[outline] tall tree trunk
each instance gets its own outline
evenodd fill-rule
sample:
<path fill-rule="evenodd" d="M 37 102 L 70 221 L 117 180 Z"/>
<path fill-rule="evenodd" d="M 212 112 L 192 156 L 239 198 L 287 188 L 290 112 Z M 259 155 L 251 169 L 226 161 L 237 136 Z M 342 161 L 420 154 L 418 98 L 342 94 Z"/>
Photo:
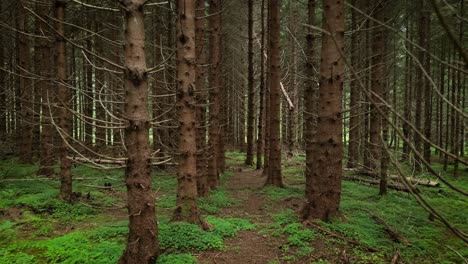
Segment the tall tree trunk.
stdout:
<path fill-rule="evenodd" d="M 265 0 L 262 0 L 261 5 L 261 31 L 260 64 L 260 80 L 259 103 L 259 112 L 258 125 L 257 152 L 257 156 L 256 169 L 259 170 L 262 168 L 262 157 L 264 145 L 264 127 L 263 125 L 265 121 L 264 118 L 265 113 L 264 108 L 265 89 L 264 68 L 264 28 L 265 30 L 264 23 L 264 4 Z"/>
<path fill-rule="evenodd" d="M 61 137 L 61 142 L 59 150 L 60 156 L 60 175 L 61 181 L 60 194 L 60 198 L 68 202 L 72 202 L 72 186 L 71 161 L 68 157 L 68 143 L 71 132 L 71 117 L 68 108 L 68 104 L 71 98 L 70 90 L 67 86 L 66 81 L 67 81 L 66 70 L 66 49 L 64 36 L 65 36 L 64 22 L 65 20 L 65 9 L 66 1 L 62 0 L 55 0 L 55 6 L 57 30 L 56 52 L 57 80 L 58 86 L 57 97 L 59 106 L 57 115 L 58 117 L 57 121 Z"/>
<path fill-rule="evenodd" d="M 381 157 L 381 148 L 383 147 L 381 139 L 382 118 L 377 108 L 383 109 L 383 103 L 381 103 L 379 98 L 383 98 L 385 79 L 385 67 L 384 63 L 385 49 L 385 31 L 382 25 L 381 25 L 376 22 L 373 26 L 372 39 L 372 53 L 371 88 L 371 96 L 374 102 L 378 102 L 375 105 L 371 104 L 370 121 L 370 153 L 371 160 L 370 165 L 370 169 L 376 173 L 378 172 L 379 164 Z M 375 15 L 374 16 L 375 20 L 385 24 L 385 7 L 389 3 L 386 1 L 380 1 L 374 8 Z"/>
<path fill-rule="evenodd" d="M 425 50 L 424 55 L 420 61 L 423 66 L 424 70 L 429 74 L 431 73 L 431 68 L 429 52 L 430 52 L 430 19 L 431 13 L 429 9 L 429 4 L 426 4 L 423 0 L 423 7 L 420 11 L 421 13 L 421 17 L 420 26 L 423 27 L 424 34 L 419 37 L 425 38 L 421 42 L 422 46 Z M 432 89 L 429 83 L 426 79 L 425 74 L 421 77 L 424 78 L 424 85 L 422 88 L 424 91 L 423 97 L 424 105 L 424 122 L 423 131 L 421 131 L 428 140 L 431 140 L 432 122 L 432 98 L 431 93 Z M 431 159 L 431 143 L 427 141 L 424 141 L 423 148 L 423 154 L 424 160 L 430 163 Z"/>
<path fill-rule="evenodd" d="M 279 0 L 270 0 L 270 24 L 271 26 L 269 43 L 270 55 L 269 53 L 270 83 L 270 144 L 269 169 L 265 185 L 271 185 L 279 187 L 283 187 L 283 185 L 281 170 L 281 153 L 280 130 L 280 81 L 281 77 L 280 66 L 280 5 Z"/>
<path fill-rule="evenodd" d="M 248 0 L 248 101 L 247 136 L 247 153 L 245 163 L 247 165 L 253 165 L 254 145 L 254 118 L 255 113 L 254 108 L 254 100 L 255 94 L 254 87 L 253 52 L 253 0 Z"/>
<path fill-rule="evenodd" d="M 344 63 L 341 53 L 344 47 L 344 1 L 324 0 L 323 3 L 324 11 L 322 25 L 325 32 L 331 32 L 322 34 L 320 77 L 319 100 L 319 109 L 317 123 L 317 129 L 313 146 L 315 152 L 312 159 L 312 175 L 311 180 L 307 187 L 309 188 L 306 206 L 303 212 L 304 219 L 316 219 L 327 220 L 339 214 L 339 206 L 341 190 L 342 166 L 342 91 L 344 76 Z"/>
<path fill-rule="evenodd" d="M 0 71 L 0 141 L 4 141 L 6 139 L 7 129 L 7 119 L 6 98 L 6 94 L 5 73 L 4 71 Z M 4 45 L 0 45 L 0 67 L 5 67 L 5 62 Z M 3 32 L 0 32 L 0 43 L 3 43 L 4 39 L 4 35 Z M 4 4 L 2 1 L 0 4 L 0 12 L 4 13 L 3 12 L 4 8 Z"/>
<path fill-rule="evenodd" d="M 219 145 L 218 147 L 220 126 L 219 117 L 220 115 L 219 94 L 221 83 L 221 70 L 220 65 L 221 43 L 221 0 L 210 0 L 210 6 L 209 10 L 211 14 L 209 20 L 210 27 L 212 31 L 210 41 L 210 67 L 209 84 L 210 90 L 209 94 L 210 98 L 210 112 L 209 141 L 208 143 L 209 147 L 208 170 L 207 174 L 208 182 L 208 186 L 212 189 L 216 188 L 218 184 L 218 163 L 217 165 L 219 150 Z"/>
<path fill-rule="evenodd" d="M 127 120 L 127 126 L 125 130 L 125 141 L 127 152 L 126 184 L 127 188 L 129 223 L 129 233 L 126 248 L 118 263 L 155 263 L 159 252 L 157 234 L 157 226 L 155 210 L 155 198 L 151 186 L 151 167 L 149 133 L 150 123 L 148 113 L 148 85 L 145 52 L 144 8 L 145 0 L 120 0 L 125 12 L 125 66 L 124 70 L 125 96 L 125 116 Z"/>
<path fill-rule="evenodd" d="M 359 160 L 359 154 L 358 150 L 359 142 L 359 128 L 360 124 L 359 119 L 359 90 L 358 83 L 354 75 L 350 83 L 350 107 L 349 136 L 348 155 L 348 159 L 347 168 L 355 168 Z M 357 31 L 358 27 L 357 12 L 355 9 L 352 9 L 352 23 L 351 48 L 351 61 L 353 69 L 357 69 L 359 64 L 358 60 L 358 56 L 359 48 L 358 39 L 360 35 Z M 352 0 L 351 3 L 354 7 L 357 0 Z"/>
<path fill-rule="evenodd" d="M 316 41 L 314 37 L 314 32 L 312 28 L 308 28 L 306 40 L 307 40 L 307 52 L 306 71 L 307 81 L 304 92 L 304 104 L 305 108 L 304 115 L 304 137 L 306 154 L 305 181 L 306 179 L 305 188 L 305 197 L 308 198 L 310 194 L 312 178 L 314 176 L 313 171 L 313 163 L 314 161 L 313 156 L 315 153 L 315 136 L 317 120 L 316 116 L 318 112 L 317 105 L 317 93 L 316 72 L 315 74 L 316 65 L 314 61 L 315 50 L 315 45 Z M 315 27 L 316 13 L 316 0 L 308 0 L 308 24 Z M 304 207 L 303 215 L 306 219 L 309 213 L 307 203 Z"/>
<path fill-rule="evenodd" d="M 86 79 L 86 86 L 84 92 L 85 103 L 84 116 L 89 121 L 85 123 L 85 144 L 90 147 L 93 146 L 93 128 L 92 124 L 93 110 L 94 99 L 93 86 L 93 67 L 88 62 L 85 67 Z M 86 46 L 88 50 L 92 50 L 92 44 L 91 40 L 87 40 Z"/>
<path fill-rule="evenodd" d="M 196 41 L 196 78 L 195 85 L 197 92 L 196 97 L 196 101 L 198 105 L 196 113 L 196 117 L 198 126 L 196 133 L 197 141 L 197 148 L 198 152 L 197 157 L 197 190 L 199 198 L 208 196 L 207 167 L 206 122 L 205 123 L 206 115 L 207 96 L 205 84 L 206 82 L 206 66 L 205 33 L 205 26 L 206 22 L 205 15 L 205 0 L 196 0 Z"/>
<path fill-rule="evenodd" d="M 42 19 L 38 21 L 39 31 L 43 34 L 45 34 L 44 38 L 40 40 L 38 52 L 42 55 L 40 67 L 40 75 L 43 79 L 36 83 L 41 86 L 42 106 L 42 121 L 41 140 L 40 163 L 39 169 L 36 174 L 40 175 L 51 176 L 54 172 L 53 166 L 55 161 L 53 152 L 54 150 L 54 139 L 53 141 L 54 128 L 51 122 L 51 117 L 53 113 L 52 109 L 55 98 L 55 94 L 53 89 L 51 80 L 52 76 L 53 60 L 51 44 L 49 42 L 48 26 L 42 20 L 48 20 L 47 16 L 49 13 L 49 7 L 38 3 L 38 14 Z"/>
<path fill-rule="evenodd" d="M 178 0 L 178 17 L 176 25 L 177 29 L 177 97 L 178 99 L 177 106 L 179 114 L 179 142 L 178 182 L 176 206 L 172 220 L 175 221 L 184 221 L 195 224 L 204 224 L 201 218 L 198 210 L 196 201 L 197 197 L 196 164 L 196 110 L 195 103 L 196 53 L 195 44 L 196 40 L 195 29 L 195 1 Z"/>
<path fill-rule="evenodd" d="M 20 82 L 19 90 L 20 88 L 21 112 L 22 119 L 21 122 L 21 136 L 19 152 L 19 162 L 26 164 L 32 164 L 32 156 L 33 122 L 33 88 L 29 73 L 31 71 L 30 62 L 30 52 L 29 41 L 26 32 L 26 28 L 27 22 L 25 16 L 25 11 L 22 0 L 18 5 L 17 28 L 19 30 L 18 35 L 18 40 L 19 42 L 18 49 L 20 72 L 19 80 Z"/>
<path fill-rule="evenodd" d="M 267 65 L 266 72 L 265 102 L 265 125 L 264 132 L 265 130 L 264 149 L 264 168 L 261 176 L 268 176 L 270 167 L 269 164 L 270 158 L 270 128 L 271 124 L 270 119 L 270 79 L 270 50 L 271 49 L 267 48 L 266 65 Z M 271 29 L 270 18 L 271 13 L 270 8 L 271 6 L 268 0 L 267 11 L 268 9 L 267 16 L 267 34 L 266 38 L 269 46 L 270 38 L 271 38 L 270 33 Z"/>
<path fill-rule="evenodd" d="M 291 73 L 290 84 L 288 93 L 293 103 L 294 107 L 285 107 L 288 109 L 287 122 L 287 145 L 288 149 L 287 156 L 292 157 L 297 145 L 297 128 L 298 106 L 298 92 L 297 81 L 298 71 L 296 50 L 297 50 L 296 38 L 297 34 L 297 19 L 298 15 L 297 10 L 297 4 L 295 0 L 289 0 L 289 29 L 292 36 L 290 39 L 290 47 L 291 51 L 290 58 L 290 67 L 292 67 Z M 288 101 L 284 100 L 286 106 Z"/>

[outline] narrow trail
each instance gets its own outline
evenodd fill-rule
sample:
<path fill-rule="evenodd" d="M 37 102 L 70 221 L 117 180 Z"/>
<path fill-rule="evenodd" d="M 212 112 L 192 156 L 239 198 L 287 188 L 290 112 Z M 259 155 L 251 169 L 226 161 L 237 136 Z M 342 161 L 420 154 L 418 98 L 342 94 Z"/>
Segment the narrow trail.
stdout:
<path fill-rule="evenodd" d="M 258 226 L 257 230 L 241 231 L 234 238 L 225 240 L 227 251 L 205 253 L 199 256 L 200 263 L 251 264 L 264 264 L 275 260 L 279 261 L 278 252 L 278 244 L 267 235 L 258 233 L 258 230 L 265 224 L 271 223 L 270 212 L 272 208 L 267 208 L 267 201 L 263 195 L 259 193 L 266 179 L 261 176 L 261 171 L 253 170 L 249 168 L 241 167 L 237 167 L 235 173 L 224 185 L 229 194 L 239 200 L 239 204 L 235 207 L 225 208 L 221 214 L 225 217 L 236 217 L 249 218 Z"/>

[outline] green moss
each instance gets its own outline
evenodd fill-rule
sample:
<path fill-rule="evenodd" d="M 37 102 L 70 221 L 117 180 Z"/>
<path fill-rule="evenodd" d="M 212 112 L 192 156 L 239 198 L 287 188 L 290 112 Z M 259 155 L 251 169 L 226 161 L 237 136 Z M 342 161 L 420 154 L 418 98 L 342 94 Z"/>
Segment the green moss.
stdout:
<path fill-rule="evenodd" d="M 199 263 L 197 259 L 193 256 L 189 254 L 163 254 L 157 259 L 157 264 L 195 264 Z"/>
<path fill-rule="evenodd" d="M 287 198 L 295 197 L 299 198 L 304 196 L 304 192 L 302 188 L 296 187 L 288 186 L 284 188 L 281 188 L 270 186 L 263 188 L 261 192 L 267 195 L 269 199 L 270 199 L 274 201 L 278 201 Z"/>
<path fill-rule="evenodd" d="M 236 205 L 237 201 L 232 198 L 227 192 L 224 188 L 220 188 L 210 191 L 210 192 L 209 196 L 205 198 L 200 198 L 198 201 L 198 207 L 208 213 L 213 214 L 218 213 L 220 209 L 230 207 Z"/>

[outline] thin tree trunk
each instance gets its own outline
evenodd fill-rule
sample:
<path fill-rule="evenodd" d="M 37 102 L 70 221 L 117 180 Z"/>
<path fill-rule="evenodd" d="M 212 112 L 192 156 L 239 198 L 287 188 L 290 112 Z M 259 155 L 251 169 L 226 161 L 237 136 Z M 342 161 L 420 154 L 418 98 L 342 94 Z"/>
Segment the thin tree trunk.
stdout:
<path fill-rule="evenodd" d="M 312 175 L 311 180 L 307 187 L 309 188 L 306 206 L 303 212 L 303 219 L 316 219 L 327 220 L 338 215 L 341 190 L 342 166 L 342 88 L 344 77 L 344 64 L 341 53 L 344 47 L 344 1 L 324 0 L 323 3 L 324 11 L 322 25 L 325 32 L 330 32 L 330 35 L 322 33 L 321 57 L 320 72 L 319 107 L 317 129 L 315 137 L 315 141 L 312 147 L 315 151 L 312 160 Z"/>
<path fill-rule="evenodd" d="M 50 176 L 54 174 L 53 166 L 55 162 L 53 153 L 54 149 L 54 139 L 53 141 L 54 128 L 51 122 L 51 117 L 53 114 L 52 109 L 55 98 L 51 80 L 52 76 L 53 54 L 51 50 L 51 45 L 48 39 L 41 39 L 39 45 L 40 47 L 38 51 L 42 55 L 40 67 L 40 75 L 43 79 L 37 83 L 41 87 L 42 105 L 41 103 L 42 111 L 41 149 L 40 154 L 40 165 L 37 174 L 40 175 Z M 49 7 L 39 4 L 38 5 L 38 15 L 47 20 L 47 16 L 49 12 Z M 49 31 L 46 23 L 41 20 L 37 21 L 39 25 L 39 32 L 46 35 L 43 37 L 49 37 L 48 33 Z"/>
<path fill-rule="evenodd" d="M 254 86 L 254 72 L 253 67 L 254 65 L 253 56 L 253 0 L 248 0 L 248 101 L 247 136 L 247 153 L 245 163 L 247 165 L 253 165 L 254 145 L 254 118 L 255 113 L 254 108 L 254 99 L 255 95 Z"/>
<path fill-rule="evenodd" d="M 348 161 L 347 168 L 355 168 L 359 160 L 358 150 L 359 140 L 359 105 L 358 107 L 359 99 L 359 90 L 357 82 L 356 77 L 352 77 L 350 85 L 350 111 L 349 134 L 348 157 Z M 358 61 L 358 38 L 357 27 L 358 29 L 357 12 L 352 8 L 352 23 L 351 48 L 351 61 L 353 69 L 357 69 L 359 64 Z M 355 6 L 357 0 L 352 0 L 351 4 Z"/>
<path fill-rule="evenodd" d="M 72 202 L 72 186 L 71 161 L 68 157 L 68 144 L 71 131 L 71 117 L 68 109 L 69 105 L 68 104 L 71 98 L 69 89 L 66 83 L 67 79 L 66 72 L 66 55 L 65 38 L 64 40 L 65 32 L 64 24 L 65 18 L 65 10 L 66 2 L 63 0 L 55 0 L 56 24 L 57 24 L 56 51 L 57 80 L 58 86 L 57 96 L 58 102 L 57 125 L 60 130 L 59 133 L 61 138 L 59 150 L 60 156 L 60 177 L 61 181 L 60 194 L 60 198 L 68 202 Z"/>
<path fill-rule="evenodd" d="M 207 158 L 206 131 L 206 112 L 207 96 L 205 84 L 206 82 L 206 65 L 205 34 L 205 29 L 206 19 L 204 18 L 205 14 L 205 0 L 196 0 L 196 47 L 196 81 L 195 85 L 197 92 L 196 97 L 196 101 L 198 105 L 196 113 L 196 117 L 198 122 L 198 127 L 196 132 L 197 142 L 197 148 L 198 152 L 197 157 L 197 190 L 199 198 L 208 196 L 207 169 Z"/>
<path fill-rule="evenodd" d="M 219 145 L 218 147 L 220 124 L 219 119 L 220 115 L 219 94 L 221 83 L 220 52 L 221 54 L 221 0 L 210 0 L 210 7 L 209 9 L 210 13 L 209 22 L 211 30 L 210 47 L 210 71 L 209 80 L 210 94 L 209 92 L 210 100 L 210 112 L 209 141 L 208 143 L 209 147 L 208 170 L 207 174 L 208 186 L 212 189 L 216 188 L 218 184 L 218 163 Z"/>
<path fill-rule="evenodd" d="M 125 9 L 125 69 L 124 74 L 125 82 L 125 116 L 127 120 L 127 126 L 125 130 L 125 141 L 127 152 L 126 184 L 127 188 L 129 223 L 129 233 L 125 250 L 118 263 L 155 263 L 159 252 L 158 246 L 157 227 L 154 196 L 151 186 L 151 167 L 149 133 L 150 124 L 147 106 L 148 102 L 148 78 L 146 65 L 145 48 L 144 12 L 143 7 L 146 0 L 119 0 Z"/>
<path fill-rule="evenodd" d="M 18 40 L 19 42 L 18 49 L 20 72 L 19 80 L 20 82 L 19 90 L 20 88 L 21 114 L 22 118 L 21 123 L 21 136 L 19 152 L 19 162 L 26 164 L 32 164 L 33 117 L 33 88 L 29 73 L 31 69 L 30 64 L 30 52 L 29 41 L 26 32 L 26 28 L 27 22 L 25 16 L 25 11 L 22 0 L 18 5 L 17 28 L 19 30 L 18 35 Z"/>
<path fill-rule="evenodd" d="M 263 125 L 265 121 L 264 119 L 265 111 L 264 107 L 265 89 L 264 66 L 264 28 L 265 30 L 264 21 L 264 4 L 265 0 L 262 0 L 261 5 L 261 36 L 260 59 L 260 80 L 259 103 L 259 110 L 258 127 L 257 150 L 257 156 L 256 169 L 259 170 L 262 168 L 262 157 L 264 145 L 264 127 Z"/>
<path fill-rule="evenodd" d="M 312 178 L 314 176 L 313 171 L 313 163 L 314 161 L 313 156 L 315 153 L 315 136 L 317 121 L 316 117 L 318 112 L 317 103 L 317 91 L 318 87 L 316 81 L 316 72 L 315 74 L 316 65 L 314 61 L 316 39 L 314 39 L 314 31 L 312 28 L 308 28 L 307 37 L 307 48 L 306 75 L 308 77 L 304 93 L 304 103 L 305 107 L 304 116 L 304 137 L 306 154 L 305 181 L 306 179 L 305 188 L 305 197 L 308 198 L 310 194 Z M 308 23 L 313 26 L 315 25 L 316 15 L 316 0 L 308 0 Z M 307 204 L 304 206 L 303 217 L 306 218 L 308 214 L 308 208 Z"/>

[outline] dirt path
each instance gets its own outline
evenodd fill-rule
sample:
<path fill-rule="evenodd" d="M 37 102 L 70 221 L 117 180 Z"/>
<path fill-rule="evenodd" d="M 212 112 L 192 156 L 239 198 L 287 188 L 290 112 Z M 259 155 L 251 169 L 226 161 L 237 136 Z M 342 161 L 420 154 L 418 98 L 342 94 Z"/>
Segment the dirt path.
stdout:
<path fill-rule="evenodd" d="M 236 170 L 242 170 L 235 173 L 224 185 L 230 195 L 241 201 L 238 206 L 224 209 L 222 213 L 223 217 L 236 217 L 249 218 L 260 227 L 264 224 L 270 223 L 271 219 L 267 213 L 266 200 L 259 192 L 265 180 L 261 175 L 261 171 L 243 168 L 236 168 Z M 205 253 L 199 256 L 200 263 L 251 264 L 265 264 L 271 261 L 279 260 L 277 253 L 277 243 L 271 240 L 268 235 L 259 234 L 257 229 L 250 231 L 242 231 L 234 238 L 225 241 L 226 247 L 226 251 Z"/>

